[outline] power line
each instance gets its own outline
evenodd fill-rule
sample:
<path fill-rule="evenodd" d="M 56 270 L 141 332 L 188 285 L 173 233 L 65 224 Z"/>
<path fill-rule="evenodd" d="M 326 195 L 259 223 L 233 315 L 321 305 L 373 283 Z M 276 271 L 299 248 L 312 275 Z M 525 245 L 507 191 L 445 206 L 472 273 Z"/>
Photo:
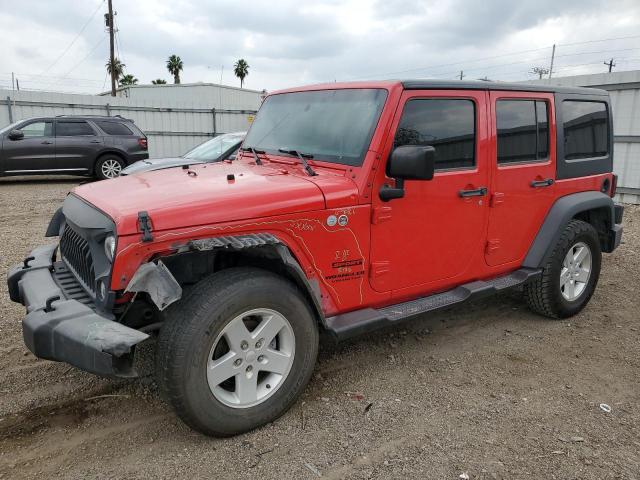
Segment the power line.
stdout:
<path fill-rule="evenodd" d="M 106 36 L 103 36 L 94 46 L 85 57 L 84 57 L 70 69 L 67 73 L 60 77 L 61 78 L 67 78 L 70 73 L 87 60 L 102 43 L 106 40 Z"/>
<path fill-rule="evenodd" d="M 550 50 L 553 46 L 548 46 L 540 48 L 524 50 L 502 54 L 460 61 L 451 63 L 418 67 L 390 72 L 376 74 L 372 74 L 367 76 L 351 77 L 354 79 L 358 79 L 375 77 L 393 75 L 418 71 L 423 70 L 429 70 L 444 67 L 461 65 L 511 56 L 542 51 L 545 50 Z M 631 35 L 633 36 L 611 38 L 585 41 L 566 44 L 555 44 L 558 46 L 571 46 L 594 43 L 640 38 L 640 35 Z M 572 54 L 565 54 L 564 56 L 568 56 Z M 602 52 L 592 52 L 595 53 L 604 53 Z"/>
<path fill-rule="evenodd" d="M 82 27 L 77 35 L 65 49 L 46 69 L 41 72 L 43 74 L 48 72 L 52 67 L 56 65 L 58 61 L 62 59 L 65 55 L 75 43 L 95 16 L 102 6 L 105 0 L 101 0 L 100 3 L 96 9 L 91 15 Z"/>

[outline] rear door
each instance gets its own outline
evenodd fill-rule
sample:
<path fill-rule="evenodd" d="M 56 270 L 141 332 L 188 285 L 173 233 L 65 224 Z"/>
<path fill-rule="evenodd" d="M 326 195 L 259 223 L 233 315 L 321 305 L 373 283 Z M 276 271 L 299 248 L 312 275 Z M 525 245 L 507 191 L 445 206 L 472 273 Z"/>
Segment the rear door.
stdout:
<path fill-rule="evenodd" d="M 372 207 L 370 283 L 375 290 L 381 292 L 393 289 L 393 297 L 400 297 L 423 293 L 463 281 L 473 276 L 470 266 L 474 258 L 481 261 L 487 217 L 487 198 L 489 175 L 486 91 L 453 90 L 449 91 L 405 91 L 393 127 L 394 134 L 389 141 L 394 144 L 384 150 L 390 153 L 394 147 L 405 145 L 432 145 L 436 152 L 435 176 L 431 181 L 409 180 L 404 183 L 405 196 L 385 203 L 375 194 Z M 393 180 L 384 176 L 381 171 L 377 188 L 383 183 L 392 184 Z"/>
<path fill-rule="evenodd" d="M 16 174 L 25 173 L 32 173 L 42 170 L 55 170 L 55 139 L 53 135 L 53 121 L 40 119 L 26 122 L 16 129 L 23 132 L 24 138 L 17 140 L 8 139 L 9 131 L 5 134 L 2 140 L 3 156 L 3 163 L 1 167 L 4 172 Z"/>
<path fill-rule="evenodd" d="M 555 118 L 553 94 L 545 93 L 491 91 L 490 95 L 492 140 L 493 147 L 492 164 L 494 171 L 492 178 L 489 223 L 485 256 L 488 265 L 493 266 L 514 264 L 519 267 L 554 200 L 555 192 Z"/>
<path fill-rule="evenodd" d="M 66 119 L 58 118 L 55 125 L 56 145 L 56 161 L 58 168 L 81 171 L 93 169 L 97 153 L 102 147 L 104 143 L 102 136 L 97 134 L 96 130 L 86 120 L 72 119 Z"/>

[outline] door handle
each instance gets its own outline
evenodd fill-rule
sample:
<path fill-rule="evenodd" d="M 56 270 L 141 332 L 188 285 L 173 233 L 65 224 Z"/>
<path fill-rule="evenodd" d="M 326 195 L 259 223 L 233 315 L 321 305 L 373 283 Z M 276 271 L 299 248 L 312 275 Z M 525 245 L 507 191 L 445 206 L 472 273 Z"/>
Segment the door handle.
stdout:
<path fill-rule="evenodd" d="M 91 140 L 90 143 L 101 143 L 101 141 L 99 140 Z"/>
<path fill-rule="evenodd" d="M 480 187 L 480 188 L 468 190 L 460 190 L 459 192 L 459 196 L 463 198 L 471 197 L 476 196 L 482 196 L 486 195 L 488 191 L 486 187 Z"/>
<path fill-rule="evenodd" d="M 42 140 L 41 144 L 48 145 L 53 144 L 53 142 L 49 141 L 45 141 L 47 140 L 43 141 Z"/>
<path fill-rule="evenodd" d="M 530 183 L 531 188 L 539 188 L 546 187 L 550 186 L 554 184 L 554 180 L 550 178 L 543 180 L 535 180 Z"/>

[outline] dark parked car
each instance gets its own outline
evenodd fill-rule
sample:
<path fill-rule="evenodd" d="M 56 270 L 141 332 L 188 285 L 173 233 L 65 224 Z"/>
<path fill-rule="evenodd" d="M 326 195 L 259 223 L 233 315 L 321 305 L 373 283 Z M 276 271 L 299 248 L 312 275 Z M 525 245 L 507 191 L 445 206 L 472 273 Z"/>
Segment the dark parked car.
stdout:
<path fill-rule="evenodd" d="M 17 122 L 0 130 L 0 175 L 62 174 L 95 176 L 100 179 L 115 178 L 129 164 L 148 158 L 148 144 L 146 135 L 130 120 L 122 117 L 82 116 L 60 116 L 51 118 L 33 118 Z"/>
<path fill-rule="evenodd" d="M 197 146 L 181 157 L 169 158 L 163 158 L 148 160 L 141 160 L 129 166 L 121 171 L 123 176 L 132 174 L 175 167 L 179 166 L 213 162 L 229 159 L 234 159 L 237 152 L 247 132 L 236 132 L 219 135 Z"/>

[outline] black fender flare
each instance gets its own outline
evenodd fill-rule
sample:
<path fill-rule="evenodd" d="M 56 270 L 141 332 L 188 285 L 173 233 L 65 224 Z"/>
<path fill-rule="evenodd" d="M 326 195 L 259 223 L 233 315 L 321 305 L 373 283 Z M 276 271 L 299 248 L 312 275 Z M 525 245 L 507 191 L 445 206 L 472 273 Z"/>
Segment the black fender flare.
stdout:
<path fill-rule="evenodd" d="M 551 253 L 563 229 L 574 217 L 582 212 L 597 209 L 603 209 L 608 212 L 607 229 L 613 229 L 615 216 L 613 200 L 606 194 L 596 191 L 586 191 L 567 195 L 560 198 L 553 204 L 537 234 L 523 262 L 523 267 L 536 268 L 542 267 Z"/>
<path fill-rule="evenodd" d="M 263 232 L 254 232 L 256 233 L 220 236 L 189 241 L 185 244 L 175 246 L 178 253 L 193 250 L 205 251 L 219 249 L 229 249 L 237 251 L 248 249 L 263 249 L 267 251 L 281 263 L 286 273 L 296 285 L 309 299 L 313 310 L 321 324 L 326 327 L 326 323 L 321 301 L 322 297 L 319 282 L 315 279 L 309 280 L 297 259 L 291 252 L 287 244 L 275 235 Z"/>

